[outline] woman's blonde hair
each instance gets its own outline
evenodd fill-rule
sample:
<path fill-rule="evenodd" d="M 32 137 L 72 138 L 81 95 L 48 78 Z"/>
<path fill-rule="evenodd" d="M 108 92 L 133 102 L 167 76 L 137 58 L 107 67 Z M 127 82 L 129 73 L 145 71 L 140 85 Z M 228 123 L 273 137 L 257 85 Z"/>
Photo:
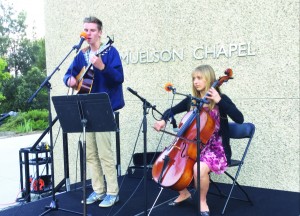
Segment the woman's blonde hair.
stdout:
<path fill-rule="evenodd" d="M 192 73 L 192 81 L 193 83 L 193 79 L 197 74 L 201 74 L 202 76 L 206 81 L 205 93 L 206 92 L 211 88 L 211 87 L 216 80 L 215 72 L 214 72 L 213 68 L 209 65 L 201 65 L 197 67 L 196 67 Z M 196 97 L 201 98 L 200 91 L 197 91 L 192 82 L 192 92 L 194 97 Z M 211 101 L 208 106 L 210 110 L 214 108 L 215 104 L 213 101 Z M 220 94 L 220 91 L 219 87 L 216 87 L 216 89 Z"/>

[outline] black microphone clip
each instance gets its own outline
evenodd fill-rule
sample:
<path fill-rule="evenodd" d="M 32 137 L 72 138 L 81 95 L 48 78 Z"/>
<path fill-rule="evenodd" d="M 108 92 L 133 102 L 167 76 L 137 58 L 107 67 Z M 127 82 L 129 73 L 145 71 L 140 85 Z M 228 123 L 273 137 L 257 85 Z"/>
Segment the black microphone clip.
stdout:
<path fill-rule="evenodd" d="M 78 45 L 74 45 L 73 49 L 76 49 L 76 54 L 78 52 L 82 45 L 85 40 L 86 39 L 82 37 L 81 36 L 80 41 Z"/>
<path fill-rule="evenodd" d="M 167 88 L 171 91 L 176 92 L 176 88 L 175 88 L 172 86 L 167 86 Z"/>

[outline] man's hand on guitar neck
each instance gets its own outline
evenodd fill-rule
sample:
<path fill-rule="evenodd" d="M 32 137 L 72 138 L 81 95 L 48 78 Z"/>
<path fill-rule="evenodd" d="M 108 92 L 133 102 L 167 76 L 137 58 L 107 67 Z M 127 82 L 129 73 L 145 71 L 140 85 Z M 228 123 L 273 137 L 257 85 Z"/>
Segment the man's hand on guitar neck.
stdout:
<path fill-rule="evenodd" d="M 99 69 L 99 70 L 103 70 L 105 67 L 105 65 L 102 60 L 101 57 L 96 56 L 92 56 L 94 57 L 91 57 L 90 61 L 93 65 L 95 67 Z"/>

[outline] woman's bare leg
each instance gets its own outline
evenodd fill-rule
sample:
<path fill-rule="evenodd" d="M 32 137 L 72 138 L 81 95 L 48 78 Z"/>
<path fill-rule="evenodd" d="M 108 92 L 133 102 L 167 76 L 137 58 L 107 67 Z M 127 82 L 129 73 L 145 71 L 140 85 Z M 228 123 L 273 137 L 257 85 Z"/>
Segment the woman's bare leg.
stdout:
<path fill-rule="evenodd" d="M 207 200 L 206 198 L 209 187 L 209 174 L 210 170 L 206 163 L 202 162 L 200 162 L 200 205 L 201 211 L 209 211 L 209 208 L 207 204 Z M 195 163 L 194 168 L 194 175 L 195 189 L 197 186 L 197 163 Z"/>
<path fill-rule="evenodd" d="M 176 203 L 178 203 L 189 198 L 190 196 L 191 198 L 191 195 L 189 191 L 185 188 L 186 189 L 184 189 L 180 191 L 179 192 L 179 196 L 173 201 Z"/>

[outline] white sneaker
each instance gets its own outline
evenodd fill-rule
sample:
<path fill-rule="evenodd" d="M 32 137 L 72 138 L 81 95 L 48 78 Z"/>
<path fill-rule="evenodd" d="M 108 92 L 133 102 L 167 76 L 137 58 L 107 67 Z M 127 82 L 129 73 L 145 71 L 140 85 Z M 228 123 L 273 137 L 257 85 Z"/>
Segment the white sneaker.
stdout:
<path fill-rule="evenodd" d="M 105 193 L 101 194 L 97 194 L 96 192 L 92 192 L 86 200 L 86 204 L 91 204 L 97 201 L 101 201 L 105 199 L 104 198 L 106 197 L 106 194 Z M 83 203 L 83 200 L 80 202 Z"/>
<path fill-rule="evenodd" d="M 117 195 L 107 195 L 103 201 L 99 204 L 99 207 L 109 207 L 113 205 L 117 202 L 119 201 L 119 196 Z"/>

